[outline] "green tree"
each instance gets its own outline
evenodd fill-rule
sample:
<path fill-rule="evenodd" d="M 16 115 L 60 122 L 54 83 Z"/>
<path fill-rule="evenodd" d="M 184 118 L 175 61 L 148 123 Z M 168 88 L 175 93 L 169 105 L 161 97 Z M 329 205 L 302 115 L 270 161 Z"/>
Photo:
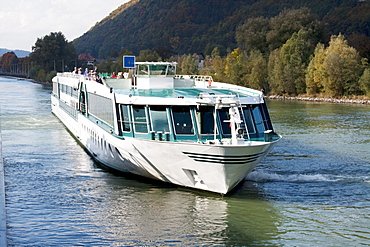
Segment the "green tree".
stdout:
<path fill-rule="evenodd" d="M 363 75 L 360 78 L 359 82 L 363 90 L 369 98 L 370 96 L 370 68 L 366 68 L 364 71 Z"/>
<path fill-rule="evenodd" d="M 281 52 L 280 56 L 284 66 L 284 79 L 286 87 L 285 90 L 286 92 L 292 94 L 302 94 L 306 93 L 306 86 L 305 77 L 306 69 L 309 63 L 309 59 L 312 55 L 313 51 L 313 47 L 309 44 L 307 35 L 308 36 L 307 32 L 301 30 L 298 32 L 293 34 L 291 38 L 281 47 Z"/>
<path fill-rule="evenodd" d="M 56 64 L 62 64 L 67 65 L 72 62 L 72 65 L 77 57 L 74 46 L 66 40 L 64 35 L 60 32 L 52 32 L 48 35 L 47 35 L 42 38 L 38 38 L 35 44 L 32 48 L 32 52 L 30 55 L 31 60 L 34 62 L 47 72 L 56 69 Z M 58 67 L 60 68 L 64 70 L 64 68 Z"/>
<path fill-rule="evenodd" d="M 244 50 L 248 51 L 257 50 L 261 51 L 262 53 L 266 53 L 268 50 L 268 46 L 266 40 L 267 33 L 270 31 L 270 19 L 262 17 L 258 17 L 256 18 L 251 18 L 247 20 L 245 24 L 238 26 L 236 32 L 236 39 L 238 46 Z"/>
<path fill-rule="evenodd" d="M 248 73 L 245 75 L 246 79 L 246 86 L 259 90 L 264 90 L 262 91 L 268 92 L 269 90 L 268 79 L 267 62 L 261 51 L 257 50 L 254 50 L 250 52 L 250 53 L 247 60 L 246 65 L 248 69 Z"/>
<path fill-rule="evenodd" d="M 140 56 L 136 57 L 136 61 L 144 62 L 148 61 L 152 62 L 153 61 L 158 61 L 162 60 L 162 59 L 159 54 L 155 51 L 147 49 L 148 50 L 141 50 L 139 55 Z"/>
<path fill-rule="evenodd" d="M 195 54 L 192 55 L 188 54 L 187 55 L 185 54 L 177 59 L 178 64 L 177 69 L 177 73 L 180 74 L 184 74 L 184 75 L 188 74 L 192 75 L 193 74 L 197 74 L 198 72 L 199 57 Z"/>
<path fill-rule="evenodd" d="M 275 94 L 281 95 L 286 93 L 285 89 L 284 80 L 284 66 L 282 61 L 280 57 L 280 49 L 276 49 L 270 53 L 268 63 L 268 82 L 272 93 Z"/>
<path fill-rule="evenodd" d="M 308 8 L 300 8 L 302 9 L 290 10 L 285 10 L 281 12 L 278 16 L 274 17 L 270 20 L 270 30 L 266 36 L 266 41 L 269 47 L 270 52 L 271 51 L 282 46 L 294 33 L 300 30 L 306 31 L 307 39 L 314 46 L 320 41 L 325 39 L 326 32 L 323 24 L 318 19 L 318 17 L 311 13 Z"/>

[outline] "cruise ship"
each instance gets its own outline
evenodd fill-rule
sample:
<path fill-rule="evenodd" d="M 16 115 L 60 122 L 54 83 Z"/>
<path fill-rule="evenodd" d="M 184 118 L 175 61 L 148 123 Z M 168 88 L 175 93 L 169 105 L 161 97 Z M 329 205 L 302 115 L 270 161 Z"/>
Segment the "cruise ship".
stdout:
<path fill-rule="evenodd" d="M 246 177 L 282 137 L 274 131 L 262 92 L 236 85 L 213 81 L 212 76 L 194 75 L 176 75 L 176 62 L 135 62 L 130 65 L 128 71 L 115 78 L 105 73 L 99 75 L 86 75 L 67 72 L 58 74 L 53 79 L 53 89 L 51 97 L 52 111 L 93 158 L 105 166 L 120 171 L 134 174 L 182 186 L 224 194 L 228 193 Z"/>

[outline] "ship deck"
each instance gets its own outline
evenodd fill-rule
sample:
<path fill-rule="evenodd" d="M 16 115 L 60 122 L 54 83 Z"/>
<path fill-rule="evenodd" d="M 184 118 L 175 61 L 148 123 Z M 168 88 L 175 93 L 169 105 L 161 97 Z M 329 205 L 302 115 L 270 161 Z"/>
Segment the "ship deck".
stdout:
<path fill-rule="evenodd" d="M 254 97 L 257 95 L 250 92 L 246 91 L 222 88 L 175 88 L 173 89 L 114 89 L 114 92 L 118 94 L 127 95 L 147 97 L 175 98 L 199 98 L 203 94 L 204 96 L 211 95 L 209 96 L 215 95 L 230 96 L 232 95 L 242 97 Z"/>

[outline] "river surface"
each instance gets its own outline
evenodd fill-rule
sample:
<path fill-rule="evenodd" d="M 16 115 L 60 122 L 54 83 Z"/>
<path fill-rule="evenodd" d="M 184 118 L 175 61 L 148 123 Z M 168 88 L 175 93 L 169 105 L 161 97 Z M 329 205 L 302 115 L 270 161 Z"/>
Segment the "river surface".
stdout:
<path fill-rule="evenodd" d="M 283 138 L 257 168 L 246 178 L 244 183 L 229 195 L 222 196 L 130 176 L 117 175 L 103 169 L 89 157 L 51 112 L 50 103 L 51 87 L 22 80 L 0 78 L 0 106 L 6 190 L 7 238 L 9 246 L 215 246 L 370 246 L 370 106 L 309 103 L 288 101 L 268 101 L 269 110 L 275 129 Z"/>

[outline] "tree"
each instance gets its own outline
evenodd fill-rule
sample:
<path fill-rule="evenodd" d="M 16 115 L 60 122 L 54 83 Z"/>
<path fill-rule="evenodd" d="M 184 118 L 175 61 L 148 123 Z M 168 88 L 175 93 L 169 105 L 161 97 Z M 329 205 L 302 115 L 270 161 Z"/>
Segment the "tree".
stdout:
<path fill-rule="evenodd" d="M 363 90 L 369 98 L 370 96 L 370 68 L 366 68 L 364 71 L 364 72 L 359 81 L 360 84 Z"/>
<path fill-rule="evenodd" d="M 272 93 L 280 95 L 286 93 L 284 84 L 283 75 L 284 74 L 283 67 L 284 67 L 281 59 L 280 58 L 280 49 L 276 49 L 270 53 L 268 63 L 268 82 Z"/>
<path fill-rule="evenodd" d="M 301 29 L 296 33 L 294 33 L 290 39 L 281 47 L 281 51 L 280 56 L 284 66 L 284 79 L 286 87 L 285 91 L 291 94 L 302 94 L 306 93 L 306 88 L 305 75 L 309 60 L 313 52 L 313 48 L 308 41 L 308 36 L 307 32 Z"/>
<path fill-rule="evenodd" d="M 32 48 L 32 52 L 30 55 L 31 60 L 41 67 L 43 69 L 48 72 L 57 69 L 56 64 L 68 65 L 69 63 L 74 64 L 77 57 L 74 46 L 66 40 L 64 35 L 60 32 L 51 32 L 50 34 L 38 39 L 35 44 Z M 65 69 L 60 66 L 57 67 L 63 70 Z"/>
<path fill-rule="evenodd" d="M 155 51 L 153 51 L 148 49 L 146 50 L 141 50 L 139 56 L 135 59 L 138 61 L 144 62 L 147 61 L 158 61 L 162 60 L 162 59 L 159 54 Z"/>
<path fill-rule="evenodd" d="M 354 48 L 349 46 L 343 35 L 339 35 L 337 36 L 332 36 L 328 47 L 325 52 L 326 56 L 323 62 L 323 67 L 326 72 L 327 76 L 327 80 L 324 80 L 324 84 L 323 84 L 325 92 L 326 92 L 333 96 L 338 96 L 354 94 L 360 94 L 360 87 L 358 82 L 361 75 L 363 71 L 361 58 L 358 52 Z"/>
<path fill-rule="evenodd" d="M 267 70 L 267 62 L 263 55 L 261 51 L 257 50 L 252 50 L 254 51 L 251 51 L 248 57 L 247 57 L 245 65 L 247 70 L 247 73 L 243 75 L 243 80 L 245 84 L 243 85 L 259 90 L 264 90 L 265 92 L 269 91 L 269 86 L 267 80 L 268 75 Z"/>
<path fill-rule="evenodd" d="M 220 52 L 218 47 L 215 47 L 212 52 L 211 55 L 212 63 L 212 67 L 214 72 L 213 77 L 214 77 L 213 79 L 217 81 L 226 82 L 225 73 L 225 59 L 221 57 Z"/>
<path fill-rule="evenodd" d="M 236 32 L 236 39 L 238 46 L 244 50 L 248 51 L 257 50 L 261 51 L 262 53 L 266 53 L 268 50 L 268 46 L 266 40 L 266 36 L 270 29 L 270 20 L 266 18 L 262 17 L 255 18 L 251 18 L 247 20 L 245 24 L 238 26 Z"/>
<path fill-rule="evenodd" d="M 17 71 L 13 71 L 15 65 L 18 66 L 18 58 L 14 52 L 8 52 L 4 54 L 3 55 L 1 60 L 2 62 L 2 71 L 5 72 L 10 72 L 17 73 Z"/>
<path fill-rule="evenodd" d="M 325 48 L 323 44 L 319 43 L 318 43 L 315 49 L 313 58 L 311 60 L 308 66 L 305 78 L 306 84 L 306 92 L 311 95 L 315 95 L 320 93 L 323 92 L 323 86 L 324 82 L 327 78 L 326 72 L 323 67 L 323 65 L 325 57 Z"/>
<path fill-rule="evenodd" d="M 302 9 L 290 10 L 286 10 L 282 11 L 279 15 L 275 17 L 270 20 L 270 30 L 266 36 L 266 41 L 269 47 L 270 52 L 271 51 L 282 46 L 294 33 L 300 30 L 306 31 L 307 35 L 307 41 L 312 42 L 312 46 L 325 39 L 325 34 L 326 34 L 324 26 L 318 19 L 318 17 L 312 14 L 308 8 L 300 8 Z"/>
<path fill-rule="evenodd" d="M 242 79 L 243 73 L 243 56 L 241 50 L 238 48 L 232 51 L 226 58 L 225 65 L 225 77 L 226 81 L 225 82 L 231 83 L 239 85 L 243 85 Z"/>
<path fill-rule="evenodd" d="M 198 72 L 199 57 L 195 54 L 192 55 L 188 54 L 184 54 L 184 55 L 178 58 L 177 63 L 178 61 L 177 72 L 179 74 L 185 74 L 183 75 L 189 74 L 189 75 L 193 74 L 197 74 Z"/>

